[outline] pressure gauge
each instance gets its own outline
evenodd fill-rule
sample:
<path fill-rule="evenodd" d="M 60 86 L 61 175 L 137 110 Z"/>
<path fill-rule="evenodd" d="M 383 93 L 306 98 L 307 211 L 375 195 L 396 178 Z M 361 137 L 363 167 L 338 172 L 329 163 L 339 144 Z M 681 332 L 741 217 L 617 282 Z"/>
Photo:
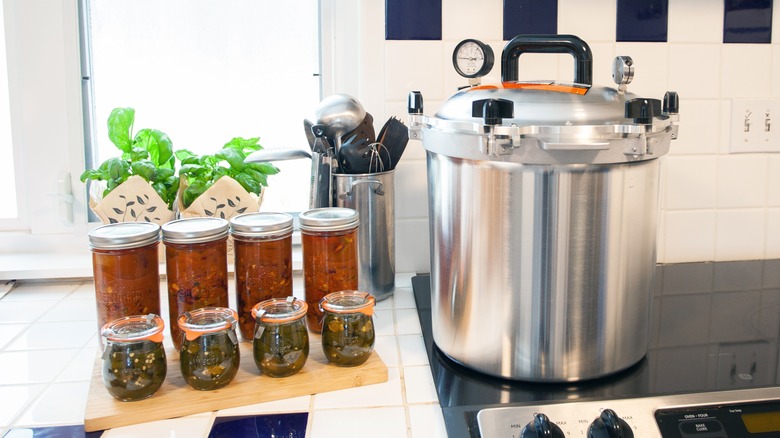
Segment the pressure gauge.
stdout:
<path fill-rule="evenodd" d="M 494 62 L 494 55 L 490 46 L 480 41 L 473 39 L 466 39 L 457 44 L 453 53 L 453 65 L 457 73 L 466 78 L 476 78 L 484 76 L 489 73 L 493 66 Z"/>

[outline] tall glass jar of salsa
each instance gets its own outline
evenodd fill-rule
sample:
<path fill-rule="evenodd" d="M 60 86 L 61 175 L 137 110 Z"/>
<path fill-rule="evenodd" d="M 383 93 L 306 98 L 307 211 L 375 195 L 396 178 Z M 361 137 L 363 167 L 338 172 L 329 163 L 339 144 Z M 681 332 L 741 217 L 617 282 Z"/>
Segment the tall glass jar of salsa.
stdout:
<path fill-rule="evenodd" d="M 106 344 L 102 359 L 102 380 L 109 393 L 118 400 L 125 401 L 141 400 L 150 396 L 160 388 L 167 374 L 167 366 L 165 350 L 162 343 L 163 337 L 164 322 L 158 315 L 151 314 L 147 315 L 135 315 L 117 319 L 109 322 L 102 327 L 101 334 Z"/>
<path fill-rule="evenodd" d="M 222 388 L 231 382 L 237 373 L 240 365 L 240 357 L 239 344 L 236 332 L 237 315 L 234 310 L 222 307 L 209 307 L 186 312 L 178 318 L 177 324 L 184 334 L 180 351 L 180 364 L 182 376 L 189 385 L 198 390 L 212 390 Z"/>
<path fill-rule="evenodd" d="M 252 340 L 256 321 L 252 316 L 252 309 L 257 303 L 273 298 L 283 298 L 292 295 L 292 241 L 293 217 L 284 213 L 273 213 L 259 212 L 239 215 L 230 219 L 231 234 L 234 242 L 236 291 L 236 299 L 238 311 L 239 327 L 242 338 L 248 341 Z"/>
<path fill-rule="evenodd" d="M 176 220 L 162 225 L 162 237 L 165 245 L 166 267 L 170 321 L 175 321 L 187 311 L 207 307 L 228 307 L 227 241 L 229 224 L 225 219 L 206 217 L 198 217 Z M 178 325 L 171 323 L 172 340 L 177 350 L 181 345 L 181 332 Z"/>
<path fill-rule="evenodd" d="M 346 290 L 358 289 L 358 258 L 357 231 L 359 223 L 359 216 L 357 211 L 347 208 L 331 207 L 309 210 L 299 216 L 301 229 L 303 256 L 304 288 L 306 301 L 308 305 L 307 324 L 310 331 L 317 333 L 321 332 L 322 313 L 319 306 L 319 301 L 329 293 Z"/>
<path fill-rule="evenodd" d="M 158 251 L 160 228 L 157 224 L 145 222 L 126 222 L 100 226 L 89 233 L 89 243 L 92 254 L 93 270 L 97 310 L 98 329 L 102 328 L 106 323 L 125 316 L 154 313 L 160 314 L 160 284 Z"/>
<path fill-rule="evenodd" d="M 328 295 L 321 301 L 320 306 L 324 313 L 322 336 L 322 345 L 326 358 L 333 364 L 346 367 L 359 365 L 367 361 L 373 350 L 375 339 L 375 333 L 372 316 L 374 311 L 375 298 L 366 292 L 352 291 L 340 291 Z"/>
<path fill-rule="evenodd" d="M 253 344 L 253 355 L 255 363 L 263 374 L 273 377 L 286 377 L 296 373 L 302 369 L 308 357 L 309 351 L 309 340 L 305 322 L 305 317 L 308 307 L 305 302 L 291 296 L 286 299 L 273 298 L 259 303 L 253 307 L 252 314 L 256 320 L 256 326 Z"/>

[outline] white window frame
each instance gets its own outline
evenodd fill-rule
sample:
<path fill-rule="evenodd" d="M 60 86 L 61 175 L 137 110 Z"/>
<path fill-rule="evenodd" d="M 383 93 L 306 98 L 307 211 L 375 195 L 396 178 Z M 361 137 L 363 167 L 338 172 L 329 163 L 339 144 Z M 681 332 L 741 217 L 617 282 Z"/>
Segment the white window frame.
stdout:
<path fill-rule="evenodd" d="M 83 101 L 82 96 L 82 74 L 79 25 L 80 0 L 2 0 L 6 36 L 12 132 L 19 212 L 18 220 L 0 220 L 0 280 L 90 275 L 89 254 L 86 235 L 97 223 L 87 223 L 88 202 L 83 184 L 78 179 L 85 166 Z M 320 0 L 321 61 L 321 95 L 326 96 L 338 92 L 357 96 L 359 88 L 357 66 L 358 62 L 356 28 L 361 9 L 359 0 Z M 24 268 L 30 264 L 41 265 L 46 263 L 55 265 L 50 267 Z M 78 263 L 78 269 L 71 269 L 74 263 Z"/>

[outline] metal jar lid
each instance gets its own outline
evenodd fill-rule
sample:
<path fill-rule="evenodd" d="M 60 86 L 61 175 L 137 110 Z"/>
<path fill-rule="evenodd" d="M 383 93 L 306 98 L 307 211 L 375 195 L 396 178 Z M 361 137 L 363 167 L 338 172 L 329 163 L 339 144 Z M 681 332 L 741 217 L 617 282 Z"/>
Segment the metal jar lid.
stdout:
<path fill-rule="evenodd" d="M 208 242 L 221 239 L 228 235 L 229 224 L 227 220 L 219 218 L 207 217 L 193 217 L 172 221 L 167 223 L 162 226 L 162 233 L 163 241 L 167 243 L 199 243 Z"/>
<path fill-rule="evenodd" d="M 280 237 L 292 233 L 293 227 L 293 219 L 291 215 L 284 213 L 258 212 L 237 215 L 229 220 L 231 233 L 235 236 L 244 237 L 263 237 L 267 238 L 276 237 Z"/>
<path fill-rule="evenodd" d="M 137 248 L 159 242 L 160 234 L 160 226 L 154 223 L 148 222 L 121 222 L 101 226 L 93 230 L 89 234 L 89 244 L 92 249 L 124 249 Z"/>
<path fill-rule="evenodd" d="M 300 214 L 299 220 L 302 231 L 334 231 L 347 230 L 358 226 L 359 222 L 359 215 L 357 211 L 349 208 L 335 207 L 313 209 Z"/>

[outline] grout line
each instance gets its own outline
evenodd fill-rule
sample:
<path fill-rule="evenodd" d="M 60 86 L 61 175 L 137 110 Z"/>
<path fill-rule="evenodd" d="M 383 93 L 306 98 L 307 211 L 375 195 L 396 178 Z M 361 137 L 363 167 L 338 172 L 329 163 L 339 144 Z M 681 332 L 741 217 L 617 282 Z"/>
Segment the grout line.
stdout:
<path fill-rule="evenodd" d="M 0 285 L 0 300 L 9 292 L 12 290 L 16 283 L 16 280 L 10 280 L 3 283 L 5 284 Z"/>

